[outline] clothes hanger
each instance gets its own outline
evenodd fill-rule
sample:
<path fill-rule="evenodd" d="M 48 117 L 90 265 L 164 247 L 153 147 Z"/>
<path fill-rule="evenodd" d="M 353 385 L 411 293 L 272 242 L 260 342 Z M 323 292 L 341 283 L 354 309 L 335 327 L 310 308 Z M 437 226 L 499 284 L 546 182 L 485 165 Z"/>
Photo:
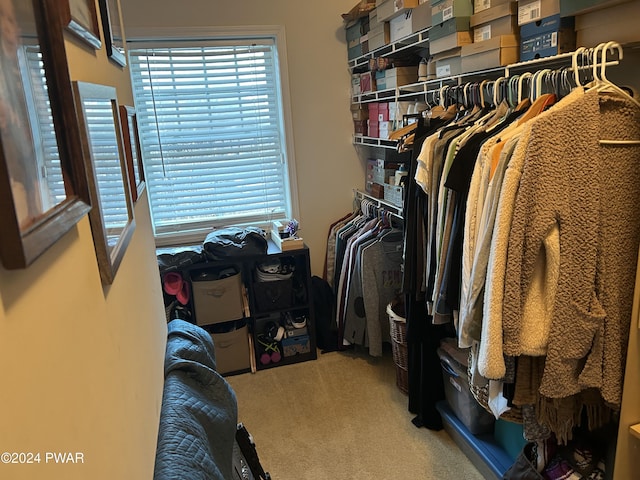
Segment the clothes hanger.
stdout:
<path fill-rule="evenodd" d="M 515 75 L 509 79 L 507 88 L 507 92 L 508 102 L 511 107 L 514 108 L 518 105 L 518 101 L 516 97 L 518 92 L 517 88 L 520 75 Z"/>
<path fill-rule="evenodd" d="M 544 80 L 545 79 L 547 74 L 551 72 L 551 70 L 549 69 L 544 69 L 540 71 L 539 71 L 537 76 L 536 81 L 535 87 L 536 93 L 535 97 L 538 98 L 543 94 L 543 90 L 542 88 Z"/>
<path fill-rule="evenodd" d="M 469 104 L 469 91 L 471 87 L 471 83 L 466 83 L 463 88 L 464 102 L 465 108 L 469 108 L 468 109 L 472 108 L 472 105 Z"/>
<path fill-rule="evenodd" d="M 523 83 L 525 79 L 529 80 L 532 76 L 531 72 L 526 72 L 521 75 L 520 76 L 518 80 L 518 85 L 517 94 L 518 102 L 520 102 L 524 99 L 523 94 Z"/>
<path fill-rule="evenodd" d="M 615 52 L 617 49 L 619 61 L 623 58 L 623 50 L 620 44 L 616 42 L 608 42 L 602 46 L 602 55 L 600 69 L 600 75 L 597 82 L 596 88 L 598 92 L 609 92 L 613 91 L 623 97 L 631 101 L 640 109 L 640 102 L 635 98 L 606 78 L 607 51 Z M 620 140 L 600 139 L 599 142 L 602 145 L 640 145 L 640 140 Z"/>
<path fill-rule="evenodd" d="M 578 66 L 578 56 L 582 54 L 587 49 L 584 47 L 580 47 L 572 54 L 572 66 L 574 77 L 576 87 L 582 86 L 580 76 L 580 70 Z"/>

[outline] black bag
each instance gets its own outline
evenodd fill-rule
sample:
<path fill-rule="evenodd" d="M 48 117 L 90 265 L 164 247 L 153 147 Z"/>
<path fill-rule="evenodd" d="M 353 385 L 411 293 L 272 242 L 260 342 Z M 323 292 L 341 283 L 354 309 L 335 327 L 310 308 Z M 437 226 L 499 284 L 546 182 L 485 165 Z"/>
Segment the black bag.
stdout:
<path fill-rule="evenodd" d="M 207 257 L 212 260 L 220 260 L 232 257 L 244 255 L 263 255 L 267 253 L 267 243 L 265 230 L 255 227 L 248 227 L 244 228 L 234 227 L 227 227 L 222 229 L 216 230 L 208 234 L 204 242 L 204 252 Z"/>
<path fill-rule="evenodd" d="M 189 266 L 207 261 L 200 246 L 188 247 L 168 248 L 162 249 L 162 253 L 157 255 L 157 260 L 161 276 L 170 271 L 180 271 Z"/>
<path fill-rule="evenodd" d="M 338 350 L 338 333 L 335 321 L 336 296 L 331 287 L 326 281 L 317 276 L 312 276 L 313 305 L 316 327 L 316 337 L 317 347 L 324 353 Z"/>

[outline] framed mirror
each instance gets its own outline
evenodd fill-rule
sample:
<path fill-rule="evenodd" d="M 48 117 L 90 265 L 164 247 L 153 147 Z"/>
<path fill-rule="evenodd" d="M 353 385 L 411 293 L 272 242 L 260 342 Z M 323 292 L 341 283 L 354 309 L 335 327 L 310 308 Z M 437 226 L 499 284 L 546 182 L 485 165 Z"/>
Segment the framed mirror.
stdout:
<path fill-rule="evenodd" d="M 99 0 L 103 29 L 107 53 L 108 57 L 120 66 L 126 66 L 126 57 L 124 41 L 124 29 L 121 22 L 120 5 L 119 0 Z"/>
<path fill-rule="evenodd" d="M 66 27 L 79 38 L 92 47 L 96 49 L 101 49 L 101 44 L 97 13 L 94 0 L 59 0 L 62 11 L 62 17 Z"/>
<path fill-rule="evenodd" d="M 95 248 L 103 284 L 112 284 L 135 228 L 135 221 L 121 128 L 118 101 L 115 87 L 75 81 L 74 86 L 79 123 L 81 128 L 89 189 L 93 206 L 89 215 Z"/>
<path fill-rule="evenodd" d="M 25 268 L 71 229 L 90 210 L 90 200 L 83 162 L 80 132 L 76 121 L 73 92 L 68 70 L 59 2 L 52 0 L 0 0 L 0 9 L 0 143 L 0 256 L 5 269 Z"/>
<path fill-rule="evenodd" d="M 120 117 L 123 133 L 126 161 L 128 168 L 130 187 L 134 204 L 142 194 L 145 188 L 145 182 L 138 128 L 135 108 L 127 105 L 120 105 Z"/>

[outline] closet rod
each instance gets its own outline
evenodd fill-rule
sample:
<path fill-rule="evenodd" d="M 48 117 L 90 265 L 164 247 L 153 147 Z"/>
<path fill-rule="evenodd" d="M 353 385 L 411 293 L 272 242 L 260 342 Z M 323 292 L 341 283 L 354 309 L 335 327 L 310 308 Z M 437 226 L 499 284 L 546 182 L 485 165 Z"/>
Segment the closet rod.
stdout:
<path fill-rule="evenodd" d="M 391 203 L 378 198 L 372 196 L 368 194 L 357 189 L 354 189 L 354 199 L 359 202 L 363 199 L 366 199 L 375 204 L 379 208 L 384 210 L 388 212 L 393 216 L 401 220 L 404 220 L 403 213 L 403 207 L 395 205 Z"/>

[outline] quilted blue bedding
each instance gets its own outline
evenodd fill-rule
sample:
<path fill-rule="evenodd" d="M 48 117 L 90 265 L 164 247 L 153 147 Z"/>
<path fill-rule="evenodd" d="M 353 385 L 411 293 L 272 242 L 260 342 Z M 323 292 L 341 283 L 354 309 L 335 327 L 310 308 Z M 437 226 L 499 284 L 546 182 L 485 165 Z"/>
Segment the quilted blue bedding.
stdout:
<path fill-rule="evenodd" d="M 215 353 L 212 338 L 204 329 L 182 320 L 173 320 L 168 325 L 168 338 L 165 359 L 165 381 L 155 463 L 154 480 L 227 480 L 232 478 L 233 449 L 237 425 L 237 401 L 234 392 L 224 378 L 216 372 Z"/>

